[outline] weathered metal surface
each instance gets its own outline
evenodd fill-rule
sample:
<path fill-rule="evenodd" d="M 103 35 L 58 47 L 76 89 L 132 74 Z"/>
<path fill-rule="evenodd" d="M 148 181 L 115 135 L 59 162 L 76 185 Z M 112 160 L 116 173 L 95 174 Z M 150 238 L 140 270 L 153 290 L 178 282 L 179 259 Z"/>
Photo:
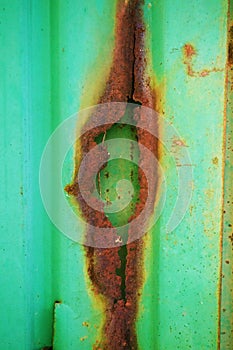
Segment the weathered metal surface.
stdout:
<path fill-rule="evenodd" d="M 106 65 L 95 71 L 95 77 L 103 77 L 106 73 L 106 66 L 109 59 L 113 34 L 113 20 L 114 2 L 105 1 L 97 4 L 94 0 L 87 3 L 62 1 L 1 1 L 0 10 L 1 15 L 0 28 L 2 53 L 1 58 L 1 119 L 3 136 L 1 136 L 1 239 L 1 315 L 2 319 L 0 329 L 1 347 L 7 349 L 39 349 L 52 345 L 54 300 L 63 300 L 65 312 L 62 317 L 63 322 L 72 315 L 69 327 L 63 329 L 58 336 L 65 337 L 54 346 L 61 349 L 71 349 L 75 346 L 79 348 L 80 339 L 88 332 L 89 338 L 83 343 L 90 348 L 95 341 L 98 331 L 98 311 L 93 310 L 86 289 L 83 270 L 84 258 L 82 248 L 61 235 L 51 223 L 43 207 L 40 197 L 38 174 L 40 161 L 43 149 L 51 133 L 61 120 L 78 110 L 83 92 L 84 76 L 86 80 L 91 66 L 99 59 L 104 59 Z M 82 322 L 89 319 L 93 322 L 89 328 L 82 326 Z M 92 104 L 93 94 L 90 98 L 86 95 L 88 103 Z M 81 28 L 87 28 L 81 37 L 79 33 Z M 108 47 L 102 49 L 107 41 Z M 101 25 L 105 17 L 105 26 Z M 90 28 L 99 28 L 98 32 Z"/>
<path fill-rule="evenodd" d="M 155 200 L 156 178 L 156 169 L 151 161 L 151 153 L 158 154 L 156 138 L 141 128 L 133 127 L 132 123 L 138 113 L 138 119 L 146 117 L 135 103 L 135 109 L 126 107 L 124 111 L 112 109 L 105 113 L 94 112 L 87 122 L 89 130 L 82 136 L 79 147 L 77 147 L 76 166 L 73 183 L 65 188 L 68 194 L 76 197 L 86 220 L 95 226 L 85 233 L 92 238 L 93 244 L 86 248 L 87 256 L 87 270 L 96 293 L 101 295 L 105 301 L 104 310 L 106 318 L 99 343 L 96 347 L 107 349 L 138 349 L 135 329 L 135 322 L 138 306 L 139 285 L 141 284 L 141 267 L 143 263 L 143 239 L 132 239 L 132 236 L 138 237 L 143 228 L 143 224 L 139 222 L 136 226 L 132 222 L 124 232 L 119 233 L 119 227 L 125 225 L 139 215 L 143 210 L 148 196 L 152 207 Z M 104 93 L 98 103 L 115 102 L 136 102 L 148 107 L 154 107 L 155 94 L 152 93 L 149 79 L 145 75 L 146 58 L 145 51 L 145 26 L 143 22 L 141 1 L 131 1 L 127 2 L 118 2 L 116 11 L 115 41 L 112 65 Z M 130 206 L 124 210 L 118 209 L 118 213 L 107 214 L 93 209 L 90 203 L 86 202 L 80 189 L 80 182 L 84 182 L 85 191 L 91 191 L 92 186 L 95 176 L 99 177 L 98 186 L 99 193 L 109 202 L 115 200 L 116 190 L 111 191 L 111 187 L 116 187 L 116 183 L 122 180 L 129 181 L 138 188 Z M 130 162 L 125 159 L 114 160 L 109 163 L 108 159 L 115 147 L 124 148 L 124 154 L 128 148 L 121 139 L 134 140 L 134 144 L 141 143 L 150 150 L 150 158 L 142 151 L 133 150 L 133 143 L 129 143 Z M 90 154 L 92 150 L 98 143 L 103 145 L 90 158 L 85 164 L 84 171 L 80 178 L 80 163 L 86 154 Z M 150 174 L 149 180 L 141 170 L 139 174 L 141 162 Z M 105 146 L 108 140 L 118 139 L 114 146 Z M 156 127 L 156 120 L 149 127 L 150 131 Z M 98 169 L 101 158 L 105 166 Z M 103 228 L 108 228 L 108 234 L 104 234 Z M 95 127 L 97 117 L 100 127 Z M 148 181 L 152 190 L 148 193 Z M 127 125 L 127 120 L 131 121 L 131 125 Z M 97 199 L 93 195 L 93 204 Z M 126 197 L 124 191 L 121 196 Z M 148 220 L 150 214 L 147 209 Z"/>
<path fill-rule="evenodd" d="M 57 1 L 24 2 L 14 1 L 1 1 L 1 16 L 0 33 L 4 52 L 0 59 L 2 94 L 1 104 L 2 125 L 5 136 L 1 137 L 2 179 L 1 222 L 3 222 L 1 237 L 1 261 L 4 273 L 1 284 L 2 318 L 0 329 L 1 346 L 7 349 L 40 349 L 53 344 L 55 349 L 91 349 L 101 336 L 105 311 L 101 302 L 94 299 L 91 284 L 85 269 L 85 253 L 82 247 L 62 235 L 49 222 L 40 200 L 38 181 L 39 163 L 43 148 L 50 134 L 60 122 L 79 109 L 97 103 L 103 94 L 110 71 L 114 46 L 114 29 L 116 14 L 116 1 Z M 227 67 L 227 14 L 229 3 L 225 0 L 200 0 L 186 2 L 163 0 L 155 2 L 147 1 L 143 4 L 148 62 L 147 68 L 157 94 L 156 108 L 182 135 L 181 147 L 187 147 L 192 160 L 193 174 L 193 197 L 185 217 L 176 230 L 169 234 L 160 230 L 170 215 L 177 193 L 176 174 L 175 168 L 165 151 L 161 150 L 161 163 L 166 174 L 167 185 L 167 201 L 162 216 L 144 242 L 144 284 L 141 294 L 136 325 L 138 349 L 232 349 L 232 247 L 231 243 L 232 219 L 232 177 L 231 135 L 232 131 L 231 86 L 231 55 Z M 56 299 L 62 302 L 55 304 L 53 333 L 53 310 Z M 65 184 L 71 179 L 65 174 Z M 228 100 L 226 104 L 226 76 Z"/>
<path fill-rule="evenodd" d="M 232 61 L 233 53 L 233 32 L 232 28 L 233 22 L 233 4 L 231 1 L 228 16 L 228 60 L 226 68 L 226 90 L 225 92 L 226 96 L 225 119 L 225 150 L 224 154 L 225 160 L 224 175 L 224 188 L 223 211 L 223 225 L 222 230 L 223 234 L 222 239 L 222 253 L 221 294 L 219 316 L 219 347 L 221 350 L 232 349 L 233 343 L 233 267 L 232 263 L 233 255 L 233 213 L 232 209 L 233 201 L 232 189 L 233 179 L 233 113 L 232 105 L 233 101 L 232 87 L 233 85 L 233 59 Z"/>
<path fill-rule="evenodd" d="M 221 252 L 221 233 L 223 186 L 222 172 L 224 160 L 224 136 L 225 72 L 227 45 L 226 27 L 228 3 L 216 1 L 197 1 L 180 4 L 180 1 L 162 1 L 155 4 L 147 11 L 151 35 L 151 43 L 153 58 L 153 65 L 157 80 L 157 84 L 163 86 L 163 111 L 165 116 L 179 131 L 192 159 L 193 175 L 193 196 L 185 217 L 175 231 L 168 235 L 160 230 L 160 225 L 166 221 L 175 198 L 177 188 L 174 182 L 175 174 L 172 170 L 172 164 L 162 162 L 167 175 L 167 204 L 160 221 L 154 229 L 147 250 L 146 268 L 148 277 L 145 284 L 141 306 L 141 315 L 138 321 L 138 331 L 141 348 L 176 349 L 218 349 L 219 329 L 218 325 L 219 315 Z M 213 72 L 206 76 L 190 76 L 187 71 L 184 54 L 185 45 L 192 45 L 197 54 L 192 59 L 192 66 L 194 73 L 217 68 L 218 72 Z M 145 338 L 146 328 L 154 336 Z"/>

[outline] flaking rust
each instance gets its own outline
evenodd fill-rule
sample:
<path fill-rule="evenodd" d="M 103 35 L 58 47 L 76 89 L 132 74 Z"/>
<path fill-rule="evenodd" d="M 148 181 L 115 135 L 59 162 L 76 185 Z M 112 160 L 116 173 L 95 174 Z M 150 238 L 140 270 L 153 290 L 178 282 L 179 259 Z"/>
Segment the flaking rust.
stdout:
<path fill-rule="evenodd" d="M 141 214 L 146 202 L 150 203 L 148 209 L 142 218 L 143 223 L 152 214 L 156 195 L 156 171 L 152 168 L 151 161 L 141 149 L 139 161 L 138 181 L 140 186 L 139 195 L 139 200 L 135 207 L 133 215 L 129 220 L 128 239 L 126 259 L 123 276 L 116 272 L 121 269 L 122 263 L 119 252 L 122 246 L 116 247 L 116 242 L 120 241 L 116 230 L 104 213 L 94 210 L 85 202 L 80 193 L 77 177 L 79 168 L 78 163 L 76 166 L 73 183 L 66 186 L 66 192 L 75 197 L 87 222 L 91 223 L 96 229 L 88 229 L 87 235 L 93 237 L 93 247 L 85 246 L 88 274 L 93 286 L 94 292 L 101 295 L 105 299 L 106 308 L 105 323 L 102 330 L 102 338 L 94 345 L 93 349 L 111 350 L 130 349 L 134 350 L 138 349 L 135 325 L 138 307 L 140 286 L 142 286 L 143 254 L 143 238 L 132 241 L 131 237 L 141 237 L 142 225 L 135 224 L 134 219 Z M 127 102 L 136 103 L 132 118 L 141 126 L 137 128 L 137 141 L 148 148 L 150 152 L 157 156 L 158 143 L 156 138 L 149 133 L 143 130 L 143 125 L 153 131 L 157 128 L 156 120 L 148 126 L 147 115 L 137 104 L 152 108 L 156 105 L 154 95 L 151 89 L 149 77 L 146 75 L 145 28 L 143 21 L 142 1 L 136 0 L 123 1 L 118 0 L 115 33 L 115 43 L 112 66 L 105 90 L 98 103 L 115 102 Z M 92 127 L 99 115 L 91 116 L 87 123 L 89 131 L 85 132 L 80 141 L 81 154 L 85 156 L 96 144 L 96 139 L 99 135 L 104 133 L 123 116 L 124 112 L 115 114 L 113 110 L 112 115 L 108 114 L 105 118 L 108 123 L 98 127 Z M 91 165 L 86 171 L 86 183 L 90 183 L 97 170 L 96 156 L 92 158 Z M 107 150 L 103 146 L 98 156 L 107 162 L 108 158 Z M 147 168 L 151 178 L 146 178 L 140 166 Z M 99 246 L 110 245 L 114 241 L 115 248 L 93 248 Z M 102 231 L 103 226 L 110 229 L 108 235 L 104 235 Z M 148 191 L 148 182 L 150 182 L 152 190 Z M 121 290 L 124 285 L 124 294 Z M 80 155 L 75 158 L 80 159 Z"/>

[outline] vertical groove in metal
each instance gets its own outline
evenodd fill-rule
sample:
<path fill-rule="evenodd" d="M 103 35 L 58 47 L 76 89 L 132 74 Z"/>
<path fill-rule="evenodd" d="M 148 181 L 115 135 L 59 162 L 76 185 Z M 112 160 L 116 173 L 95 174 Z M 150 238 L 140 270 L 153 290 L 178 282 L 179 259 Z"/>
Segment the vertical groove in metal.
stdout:
<path fill-rule="evenodd" d="M 227 52 L 228 58 L 226 68 L 226 106 L 225 110 L 226 118 L 225 141 L 225 160 L 224 165 L 225 165 L 223 177 L 224 183 L 223 221 L 222 253 L 222 268 L 220 277 L 221 281 L 221 294 L 220 307 L 219 330 L 219 349 L 224 350 L 232 349 L 233 343 L 233 280 L 232 278 L 233 270 L 233 217 L 232 213 L 233 201 L 232 187 L 233 181 L 233 122 L 232 118 L 233 112 L 233 95 L 232 91 L 233 79 L 233 73 L 232 69 L 233 65 L 233 2 L 229 0 L 228 27 L 228 33 Z"/>
<path fill-rule="evenodd" d="M 50 59 L 49 73 L 50 83 L 51 88 L 50 91 L 50 100 L 51 112 L 50 117 L 48 122 L 50 123 L 51 133 L 53 132 L 61 119 L 61 115 L 60 108 L 61 110 L 60 88 L 60 74 L 59 65 L 60 61 L 59 50 L 59 43 L 60 39 L 59 24 L 60 20 L 59 16 L 60 12 L 60 1 L 49 1 L 49 19 Z M 51 252 L 52 270 L 52 279 L 53 301 L 54 302 L 61 299 L 60 291 L 59 286 L 59 275 L 61 274 L 60 257 L 61 244 L 60 240 L 60 236 L 55 227 L 52 225 L 52 248 Z M 51 164 L 51 179 L 53 175 L 53 164 Z M 56 159 L 54 156 L 54 162 Z"/>
<path fill-rule="evenodd" d="M 219 286 L 218 309 L 218 350 L 220 350 L 221 346 L 221 334 L 222 312 L 222 308 L 223 286 L 223 281 L 222 277 L 223 269 L 223 260 L 224 254 L 223 249 L 225 237 L 224 239 L 224 216 L 225 210 L 224 212 L 226 194 L 225 191 L 225 187 L 226 165 L 226 156 L 227 152 L 226 150 L 227 128 L 227 111 L 228 89 L 228 80 L 229 76 L 228 71 L 228 57 L 229 35 L 230 9 L 230 0 L 228 0 L 227 24 L 227 30 L 228 34 L 226 33 L 227 40 L 226 41 L 226 53 L 225 76 L 225 98 L 224 102 L 223 125 L 223 146 L 222 153 L 223 157 L 222 168 L 222 196 L 221 211 L 222 209 L 221 218 L 220 243 L 220 257 L 219 280 Z"/>
<path fill-rule="evenodd" d="M 158 323 L 154 325 L 157 339 L 158 348 L 196 349 L 205 348 L 217 349 L 218 329 L 219 272 L 221 260 L 220 242 L 221 200 L 223 194 L 222 183 L 223 142 L 222 137 L 224 127 L 223 123 L 226 50 L 226 23 L 227 1 L 220 2 L 196 1 L 180 5 L 179 1 L 157 2 L 157 6 L 151 8 L 153 19 L 152 24 L 148 23 L 152 36 L 153 65 L 157 80 L 164 92 L 162 110 L 171 124 L 178 128 L 191 156 L 194 174 L 193 183 L 193 196 L 186 215 L 176 230 L 168 235 L 160 231 L 160 237 L 158 263 L 159 272 L 158 291 L 153 289 L 154 295 L 149 294 L 153 279 L 157 277 L 156 272 L 147 271 L 148 280 L 142 301 L 141 322 L 139 319 L 139 331 L 141 335 L 141 347 L 154 348 L 150 337 L 144 338 L 146 330 L 144 324 L 153 319 L 154 310 L 158 310 Z M 163 164 L 168 176 L 167 198 L 171 206 L 175 191 L 175 174 L 171 172 L 171 166 L 166 160 Z M 185 64 L 184 50 L 185 44 L 195 48 L 196 53 L 193 58 L 191 75 Z M 169 213 L 168 206 L 159 219 L 163 222 Z M 211 71 L 205 77 L 204 70 Z M 151 307 L 147 300 L 154 301 Z M 153 240 L 157 230 L 153 230 Z M 154 293 L 158 293 L 155 300 Z"/>
<path fill-rule="evenodd" d="M 3 274 L 0 291 L 0 298 L 2 305 L 0 332 L 1 346 L 7 350 L 24 349 L 38 349 L 51 345 L 53 306 L 55 300 L 61 300 L 62 304 L 55 304 L 56 328 L 54 345 L 56 350 L 90 349 L 99 335 L 98 330 L 103 311 L 91 296 L 90 286 L 87 282 L 82 248 L 59 233 L 49 220 L 40 199 L 38 180 L 40 158 L 44 147 L 51 133 L 60 122 L 76 111 L 81 104 L 85 107 L 97 97 L 96 86 L 104 86 L 103 73 L 110 64 L 108 46 L 112 49 L 115 14 L 114 2 L 104 1 L 34 1 L 2 0 L 0 6 L 0 37 L 3 53 L 0 57 L 0 85 L 1 131 L 5 134 L 0 138 L 1 156 L 1 195 L 0 208 L 1 222 L 0 249 Z M 232 57 L 228 68 L 228 90 L 226 118 L 226 155 L 222 154 L 223 102 L 226 27 L 225 20 L 227 0 L 197 0 L 182 3 L 178 0 L 145 1 L 146 24 L 151 36 L 152 66 L 162 97 L 161 106 L 166 118 L 178 128 L 185 140 L 193 160 L 194 176 L 194 192 L 191 206 L 179 227 L 170 236 L 160 231 L 160 226 L 169 214 L 174 199 L 175 187 L 170 162 L 163 164 L 168 176 L 168 207 L 151 234 L 145 253 L 146 281 L 142 295 L 137 328 L 141 349 L 215 349 L 220 329 L 220 350 L 232 349 L 233 339 L 232 244 L 233 240 L 232 195 L 233 170 L 232 143 L 233 128 Z M 224 194 L 224 215 L 222 249 L 222 276 L 221 319 L 218 319 L 218 289 L 221 252 L 219 248 L 221 196 L 221 164 L 225 161 Z M 197 72 L 216 67 L 222 69 L 205 76 L 188 76 L 184 62 L 183 48 L 187 43 L 195 46 L 197 53 L 193 61 L 193 66 Z M 231 0 L 229 30 L 232 24 L 233 3 Z M 218 330 L 218 321 L 222 324 Z"/>

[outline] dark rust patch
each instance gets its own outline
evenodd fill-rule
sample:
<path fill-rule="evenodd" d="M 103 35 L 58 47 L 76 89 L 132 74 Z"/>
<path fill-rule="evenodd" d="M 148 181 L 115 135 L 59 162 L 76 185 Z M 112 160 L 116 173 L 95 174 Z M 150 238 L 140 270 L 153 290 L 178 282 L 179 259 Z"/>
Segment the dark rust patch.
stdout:
<path fill-rule="evenodd" d="M 139 290 L 142 283 L 143 257 L 143 239 L 139 238 L 127 244 L 125 254 L 126 261 L 123 274 L 116 272 L 122 270 L 122 264 L 120 250 L 122 246 L 111 248 L 97 248 L 85 246 L 88 274 L 93 286 L 94 293 L 100 294 L 104 297 L 106 305 L 106 321 L 102 333 L 102 340 L 94 345 L 94 349 L 111 350 L 129 349 L 134 350 L 138 349 L 135 327 L 135 323 L 138 307 Z M 115 45 L 112 66 L 104 93 L 98 103 L 115 102 L 132 102 L 136 104 L 132 118 L 137 122 L 137 140 L 157 156 L 158 143 L 156 138 L 143 130 L 143 125 L 153 131 L 157 128 L 156 121 L 152 121 L 149 127 L 146 112 L 140 109 L 137 104 L 153 108 L 155 104 L 155 96 L 151 89 L 149 78 L 146 74 L 145 31 L 141 6 L 143 1 L 137 0 L 122 1 L 118 0 L 115 33 Z M 131 237 L 141 237 L 140 232 L 143 228 L 143 223 L 147 221 L 154 208 L 156 184 L 156 172 L 143 149 L 140 153 L 138 179 L 140 186 L 139 199 L 132 216 L 129 220 L 128 241 L 131 241 Z M 91 229 L 86 233 L 93 238 L 93 246 L 98 246 L 98 243 L 106 242 L 114 246 L 119 238 L 116 229 L 104 214 L 95 210 L 85 202 L 81 195 L 77 178 L 79 167 L 77 159 L 73 183 L 65 188 L 67 192 L 75 197 L 87 222 L 91 223 L 96 229 Z M 98 114 L 92 115 L 86 124 L 91 131 L 84 133 L 80 141 L 81 155 L 87 154 L 96 144 L 96 137 L 104 133 L 124 115 L 125 109 L 120 114 L 118 109 L 117 114 L 112 111 L 112 113 L 101 117 L 103 122 L 109 123 L 98 127 L 94 127 L 96 118 L 101 118 Z M 88 189 L 98 171 L 97 167 L 99 163 L 94 156 L 90 161 L 91 167 L 87 168 L 85 181 Z M 135 224 L 133 219 L 141 213 L 147 200 L 149 204 L 148 209 L 142 218 L 142 225 Z M 108 153 L 104 146 L 99 151 L 98 158 L 108 162 Z M 151 178 L 146 178 L 140 167 L 148 169 Z M 103 235 L 102 227 L 111 229 L 107 235 Z M 152 190 L 148 192 L 148 183 L 151 183 Z"/>
<path fill-rule="evenodd" d="M 233 26 L 231 26 L 229 30 L 229 37 L 228 52 L 228 63 L 231 67 L 233 64 Z"/>

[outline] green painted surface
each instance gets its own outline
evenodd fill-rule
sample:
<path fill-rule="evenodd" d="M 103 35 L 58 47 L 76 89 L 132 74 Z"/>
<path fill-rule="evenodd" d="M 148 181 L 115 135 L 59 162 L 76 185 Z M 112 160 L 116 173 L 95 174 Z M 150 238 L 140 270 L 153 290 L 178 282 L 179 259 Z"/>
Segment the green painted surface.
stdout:
<path fill-rule="evenodd" d="M 22 349 L 29 350 L 33 349 L 38 350 L 45 346 L 52 345 L 53 319 L 54 302 L 62 299 L 62 313 L 56 312 L 58 326 L 60 314 L 62 322 L 68 321 L 69 327 L 64 327 L 62 323 L 61 332 L 56 332 L 55 349 L 78 348 L 81 344 L 89 349 L 97 337 L 102 311 L 93 308 L 92 302 L 86 291 L 83 250 L 81 246 L 72 242 L 61 234 L 51 223 L 43 207 L 39 189 L 39 166 L 43 149 L 51 133 L 60 122 L 78 110 L 82 96 L 88 93 L 89 87 L 83 85 L 88 78 L 93 87 L 93 77 L 90 72 L 97 77 L 107 74 L 106 66 L 94 71 L 97 60 L 104 59 L 106 65 L 111 53 L 111 41 L 113 37 L 113 23 L 114 2 L 100 1 L 97 8 L 94 0 L 86 3 L 79 1 L 14 1 L 0 1 L 0 35 L 3 52 L 0 59 L 1 81 L 1 116 L 3 137 L 1 137 L 1 161 L 2 165 L 1 198 L 1 280 L 2 320 L 0 328 L 1 347 L 9 350 Z M 89 338 L 82 343 L 80 339 L 88 332 Z M 91 327 L 82 326 L 82 322 L 89 322 Z M 106 18 L 106 26 L 102 26 L 103 18 Z M 87 102 L 82 97 L 83 105 L 88 106 Z M 106 40 L 110 45 L 103 49 Z M 85 35 L 79 35 L 82 27 Z M 95 93 L 99 93 L 98 84 Z M 87 101 L 92 104 L 90 97 Z M 93 28 L 99 28 L 98 32 Z"/>
<path fill-rule="evenodd" d="M 52 306 L 53 302 L 52 293 L 51 236 L 51 225 L 41 203 L 38 182 L 38 171 L 41 154 L 45 143 L 50 134 L 50 72 L 49 13 L 46 1 L 34 2 L 33 7 L 28 1 L 0 1 L 0 36 L 2 52 L 0 59 L 1 89 L 1 147 L 1 237 L 1 286 L 0 290 L 1 306 L 1 323 L 0 330 L 1 348 L 10 350 L 21 349 L 39 349 L 51 342 Z"/>
<path fill-rule="evenodd" d="M 138 167 L 137 165 L 139 160 L 139 150 L 137 146 L 136 139 L 137 131 L 130 125 L 119 123 L 112 126 L 106 133 L 105 140 L 108 152 L 113 159 L 110 160 L 105 167 L 99 174 L 99 180 L 97 186 L 100 195 L 106 202 L 106 214 L 113 226 L 117 227 L 120 226 L 127 225 L 130 218 L 134 213 L 135 205 L 139 199 Z M 115 205 L 113 213 L 108 207 L 112 205 L 113 201 Z M 121 120 L 122 123 L 124 122 L 124 116 Z M 119 183 L 124 178 L 124 183 Z M 129 120 L 128 116 L 125 120 Z M 98 143 L 102 143 L 101 139 Z M 125 142 L 125 140 L 129 140 L 129 142 Z M 126 238 L 123 242 L 127 242 Z M 116 186 L 118 182 L 118 189 Z"/>
<path fill-rule="evenodd" d="M 54 350 L 90 349 L 99 335 L 100 323 L 104 320 L 100 301 L 95 301 L 88 288 L 82 247 L 66 238 L 50 223 L 40 198 L 38 177 L 41 154 L 49 136 L 58 124 L 80 108 L 95 104 L 104 86 L 109 70 L 113 44 L 115 1 L 83 1 L 8 1 L 0 0 L 0 37 L 3 53 L 0 58 L 0 81 L 2 93 L 0 103 L 3 135 L 0 139 L 1 155 L 1 255 L 1 320 L 0 331 L 1 347 L 8 350 L 14 349 L 37 350 L 52 344 L 54 301 L 62 301 L 55 308 L 55 329 Z M 145 240 L 145 284 L 142 294 L 137 329 L 140 349 L 172 350 L 177 349 L 218 349 L 220 268 L 223 261 L 223 271 L 227 277 L 223 284 L 221 350 L 232 349 L 232 265 L 225 262 L 233 257 L 228 237 L 231 233 L 231 180 L 232 158 L 228 150 L 224 186 L 222 174 L 225 158 L 224 126 L 227 23 L 228 4 L 226 0 L 170 1 L 145 2 L 144 8 L 152 66 L 156 87 L 160 89 L 160 111 L 170 123 L 177 128 L 191 156 L 193 172 L 193 194 L 190 206 L 181 224 L 170 235 L 160 230 L 170 214 L 175 201 L 177 191 L 176 174 L 173 163 L 163 148 L 161 162 L 167 174 L 167 199 L 165 209 L 159 221 Z M 197 51 L 193 59 L 193 71 L 214 70 L 204 77 L 188 77 L 184 61 L 183 50 L 184 44 L 192 44 Z M 227 214 L 224 226 L 223 245 L 223 259 L 221 255 L 221 239 L 222 203 L 224 191 Z M 230 79 L 229 84 L 229 103 L 227 111 L 227 138 L 232 131 Z"/>
<path fill-rule="evenodd" d="M 175 169 L 166 160 L 166 154 L 162 154 L 161 162 L 166 169 L 168 186 L 166 207 L 157 226 L 152 232 L 146 255 L 152 257 L 145 263 L 148 277 L 144 291 L 141 306 L 141 313 L 138 323 L 138 333 L 142 349 L 218 349 L 218 335 L 219 292 L 221 252 L 220 246 L 223 190 L 222 178 L 224 139 L 223 141 L 224 126 L 226 45 L 227 33 L 227 2 L 211 1 L 196 1 L 182 3 L 178 1 L 159 1 L 147 11 L 148 24 L 152 39 L 153 68 L 161 83 L 164 94 L 162 109 L 165 118 L 177 128 L 189 152 L 192 161 L 193 175 L 193 193 L 191 202 L 184 219 L 170 235 L 160 231 L 160 224 L 166 221 L 176 197 Z M 207 77 L 192 77 L 187 75 L 184 61 L 183 50 L 184 44 L 193 44 L 197 53 L 193 59 L 194 71 L 200 71 L 216 67 L 220 72 L 211 72 Z M 150 337 L 145 337 L 146 327 L 149 331 Z M 157 44 L 158 31 L 160 36 L 159 43 L 160 51 Z"/>

